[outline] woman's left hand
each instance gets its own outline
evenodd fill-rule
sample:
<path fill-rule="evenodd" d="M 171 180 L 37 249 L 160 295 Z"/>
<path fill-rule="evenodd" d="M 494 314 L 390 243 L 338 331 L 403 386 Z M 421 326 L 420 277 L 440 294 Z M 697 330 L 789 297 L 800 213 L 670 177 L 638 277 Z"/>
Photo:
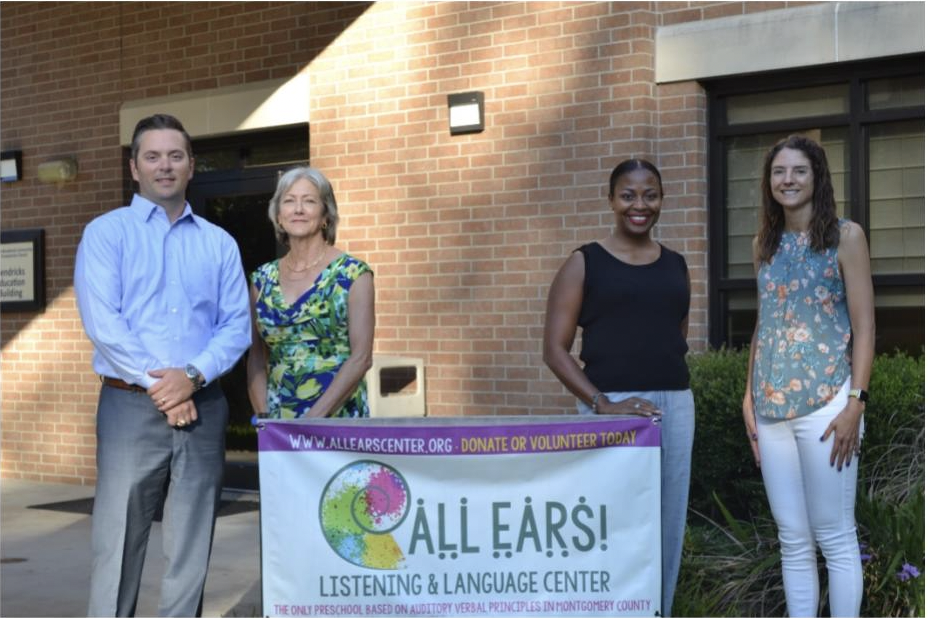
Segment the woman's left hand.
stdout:
<path fill-rule="evenodd" d="M 832 432 L 834 439 L 830 457 L 830 467 L 836 466 L 838 470 L 842 470 L 844 463 L 848 468 L 854 456 L 858 456 L 860 451 L 860 437 L 859 430 L 861 416 L 864 410 L 864 404 L 856 399 L 850 399 L 843 411 L 832 420 L 822 436 L 821 441 L 827 440 Z"/>

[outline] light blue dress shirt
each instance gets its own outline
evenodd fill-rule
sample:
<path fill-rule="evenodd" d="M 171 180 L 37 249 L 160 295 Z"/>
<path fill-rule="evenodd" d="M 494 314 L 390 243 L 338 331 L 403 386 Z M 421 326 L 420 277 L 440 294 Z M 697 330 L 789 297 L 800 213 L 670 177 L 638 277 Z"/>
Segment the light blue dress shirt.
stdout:
<path fill-rule="evenodd" d="M 87 225 L 78 248 L 75 270 L 75 292 L 85 332 L 94 345 L 93 364 L 94 372 L 148 388 L 158 381 L 147 373 L 151 370 L 193 364 L 209 383 L 231 369 L 251 343 L 250 299 L 238 249 L 234 239 L 221 228 L 192 213 L 189 203 L 173 225 L 162 207 L 136 194 L 130 206 L 107 212 Z"/>

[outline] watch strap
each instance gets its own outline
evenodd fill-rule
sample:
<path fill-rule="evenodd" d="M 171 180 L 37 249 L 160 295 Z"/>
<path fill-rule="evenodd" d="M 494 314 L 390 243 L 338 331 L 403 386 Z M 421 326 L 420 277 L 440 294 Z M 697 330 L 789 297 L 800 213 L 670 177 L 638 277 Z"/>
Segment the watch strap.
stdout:
<path fill-rule="evenodd" d="M 191 382 L 195 393 L 204 386 L 204 378 L 200 371 L 192 364 L 185 365 L 185 374 Z"/>
<path fill-rule="evenodd" d="M 851 389 L 848 395 L 850 398 L 854 398 L 864 403 L 867 403 L 869 399 L 869 394 L 866 390 L 862 389 Z"/>

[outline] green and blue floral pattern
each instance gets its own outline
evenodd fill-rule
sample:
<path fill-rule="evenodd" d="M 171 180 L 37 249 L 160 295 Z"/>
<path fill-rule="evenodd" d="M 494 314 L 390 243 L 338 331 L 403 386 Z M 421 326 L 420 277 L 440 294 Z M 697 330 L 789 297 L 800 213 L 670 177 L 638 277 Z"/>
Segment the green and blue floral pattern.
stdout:
<path fill-rule="evenodd" d="M 324 269 L 310 288 L 291 305 L 285 301 L 280 284 L 279 259 L 265 264 L 252 273 L 251 282 L 258 292 L 256 307 L 258 328 L 269 350 L 267 401 L 269 418 L 300 419 L 324 392 L 350 354 L 348 323 L 348 296 L 351 285 L 360 275 L 372 271 L 366 263 L 343 253 Z M 341 409 L 331 416 L 337 417 L 367 417 L 369 413 L 366 383 L 363 379 Z"/>
<path fill-rule="evenodd" d="M 838 262 L 836 246 L 820 253 L 811 249 L 807 234 L 784 231 L 776 254 L 769 263 L 761 264 L 757 278 L 759 323 L 754 361 L 753 402 L 756 413 L 766 418 L 789 419 L 811 413 L 825 406 L 840 390 L 851 372 L 851 328 L 845 289 Z"/>

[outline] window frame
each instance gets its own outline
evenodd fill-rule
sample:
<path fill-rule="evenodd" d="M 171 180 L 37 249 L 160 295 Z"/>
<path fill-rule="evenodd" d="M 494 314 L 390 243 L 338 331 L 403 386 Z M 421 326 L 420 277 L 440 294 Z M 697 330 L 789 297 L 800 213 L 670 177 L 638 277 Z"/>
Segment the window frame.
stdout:
<path fill-rule="evenodd" d="M 739 76 L 701 82 L 707 97 L 707 123 L 709 275 L 708 286 L 709 346 L 719 348 L 727 343 L 726 322 L 727 318 L 726 295 L 730 292 L 755 289 L 754 278 L 729 278 L 724 275 L 727 266 L 726 191 L 727 166 L 724 147 L 726 138 L 764 133 L 790 133 L 812 129 L 846 128 L 849 147 L 849 173 L 852 177 L 847 198 L 850 219 L 862 225 L 868 239 L 871 234 L 869 218 L 869 173 L 868 148 L 870 129 L 875 125 L 910 120 L 925 120 L 925 106 L 912 106 L 889 109 L 867 110 L 865 83 L 872 79 L 901 77 L 924 73 L 924 53 L 854 62 Z M 849 108 L 847 113 L 728 125 L 726 117 L 726 97 L 846 83 Z M 875 288 L 905 287 L 924 288 L 924 273 L 872 274 Z"/>

